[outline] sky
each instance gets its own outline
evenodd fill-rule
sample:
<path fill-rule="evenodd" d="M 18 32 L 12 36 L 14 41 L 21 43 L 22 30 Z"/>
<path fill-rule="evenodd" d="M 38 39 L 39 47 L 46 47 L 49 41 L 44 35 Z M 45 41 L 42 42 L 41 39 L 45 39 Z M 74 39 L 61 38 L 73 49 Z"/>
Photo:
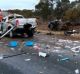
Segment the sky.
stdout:
<path fill-rule="evenodd" d="M 20 10 L 25 9 L 27 9 L 32 10 L 30 9 L 35 9 L 35 5 L 39 3 L 40 0 L 0 0 L 0 9 L 4 10 L 13 9 L 22 9 Z M 70 0 L 73 1 L 75 0 Z"/>
<path fill-rule="evenodd" d="M 38 4 L 39 0 L 0 0 L 0 9 L 4 10 L 11 9 L 35 9 L 35 5 Z"/>

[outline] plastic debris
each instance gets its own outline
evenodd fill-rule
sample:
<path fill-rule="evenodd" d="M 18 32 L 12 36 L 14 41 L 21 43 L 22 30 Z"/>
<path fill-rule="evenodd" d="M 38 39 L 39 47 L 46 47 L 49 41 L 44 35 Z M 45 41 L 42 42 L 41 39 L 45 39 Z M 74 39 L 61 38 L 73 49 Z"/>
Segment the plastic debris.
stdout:
<path fill-rule="evenodd" d="M 60 60 L 62 61 L 69 60 L 69 58 L 64 58 L 62 59 Z"/>
<path fill-rule="evenodd" d="M 44 59 L 47 55 L 47 53 L 43 52 L 39 52 L 39 56 L 44 57 Z"/>
<path fill-rule="evenodd" d="M 46 49 L 50 49 L 50 45 L 46 45 Z"/>
<path fill-rule="evenodd" d="M 36 53 L 32 53 L 32 55 L 36 55 Z"/>
<path fill-rule="evenodd" d="M 32 59 L 25 59 L 25 61 L 30 61 Z"/>
<path fill-rule="evenodd" d="M 76 69 L 75 72 L 75 74 L 79 74 L 79 69 Z"/>
<path fill-rule="evenodd" d="M 1 57 L 0 55 L 0 60 L 3 59 L 2 55 Z"/>
<path fill-rule="evenodd" d="M 44 67 L 44 69 L 47 69 L 47 67 Z"/>
<path fill-rule="evenodd" d="M 39 47 L 40 46 L 35 45 L 32 47 L 36 50 L 42 49 Z"/>
<path fill-rule="evenodd" d="M 63 57 L 63 55 L 58 55 L 59 57 Z"/>
<path fill-rule="evenodd" d="M 3 44 L 5 42 L 0 42 L 0 44 Z"/>
<path fill-rule="evenodd" d="M 10 47 L 17 47 L 18 46 L 18 42 L 16 41 L 10 41 L 9 44 Z"/>
<path fill-rule="evenodd" d="M 9 48 L 13 51 L 16 49 L 13 48 Z"/>
<path fill-rule="evenodd" d="M 25 44 L 25 46 L 33 46 L 34 44 L 34 42 L 32 41 L 26 41 Z"/>
<path fill-rule="evenodd" d="M 61 59 L 57 60 L 59 61 L 66 61 L 70 59 L 68 58 L 63 58 Z"/>
<path fill-rule="evenodd" d="M 41 74 L 43 74 L 43 72 L 38 72 Z"/>
<path fill-rule="evenodd" d="M 2 54 L 0 56 L 0 60 L 4 58 Z"/>
<path fill-rule="evenodd" d="M 54 49 L 58 50 L 62 48 L 60 47 L 54 47 Z"/>
<path fill-rule="evenodd" d="M 71 47 L 66 45 L 65 47 L 66 49 L 70 49 Z"/>
<path fill-rule="evenodd" d="M 73 52 L 78 53 L 80 52 L 80 46 L 78 46 L 71 48 L 72 53 Z"/>
<path fill-rule="evenodd" d="M 26 53 L 28 55 L 31 53 Z"/>
<path fill-rule="evenodd" d="M 38 50 L 38 52 L 41 48 L 41 45 L 39 43 L 35 43 L 37 44 L 34 44 L 33 48 L 35 49 L 33 50 Z"/>
<path fill-rule="evenodd" d="M 61 51 L 59 50 L 54 50 L 52 52 L 60 53 L 59 52 Z"/>

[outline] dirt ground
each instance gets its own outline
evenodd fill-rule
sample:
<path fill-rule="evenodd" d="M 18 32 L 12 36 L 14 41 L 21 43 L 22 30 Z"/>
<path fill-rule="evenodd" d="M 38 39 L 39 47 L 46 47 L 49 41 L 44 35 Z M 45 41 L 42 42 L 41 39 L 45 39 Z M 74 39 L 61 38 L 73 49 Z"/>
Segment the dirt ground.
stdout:
<path fill-rule="evenodd" d="M 48 30 L 48 23 L 46 22 L 38 22 L 37 29 L 42 30 Z"/>
<path fill-rule="evenodd" d="M 39 32 L 41 32 L 45 34 L 51 33 L 52 33 L 53 36 L 54 35 L 60 38 L 73 40 L 80 40 L 80 32 L 79 34 L 69 35 L 71 36 L 66 36 L 64 35 L 64 31 L 50 31 L 50 29 L 48 27 L 48 23 L 47 22 L 45 23 L 41 23 L 40 25 L 40 23 L 37 25 L 37 29 L 35 29 Z M 50 34 L 50 35 L 51 35 L 51 34 Z"/>

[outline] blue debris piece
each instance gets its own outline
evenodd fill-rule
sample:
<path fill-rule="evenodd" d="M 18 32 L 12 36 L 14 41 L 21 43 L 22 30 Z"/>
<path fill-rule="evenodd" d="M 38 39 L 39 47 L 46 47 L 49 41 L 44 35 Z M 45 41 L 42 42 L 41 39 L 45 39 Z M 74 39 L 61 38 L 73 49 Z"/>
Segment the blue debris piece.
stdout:
<path fill-rule="evenodd" d="M 70 59 L 68 58 L 64 58 L 60 59 L 60 61 L 65 61 Z"/>
<path fill-rule="evenodd" d="M 32 41 L 26 41 L 25 44 L 25 46 L 33 46 L 34 44 L 34 42 Z"/>
<path fill-rule="evenodd" d="M 18 42 L 16 41 L 10 41 L 9 44 L 10 47 L 17 47 L 18 46 Z"/>

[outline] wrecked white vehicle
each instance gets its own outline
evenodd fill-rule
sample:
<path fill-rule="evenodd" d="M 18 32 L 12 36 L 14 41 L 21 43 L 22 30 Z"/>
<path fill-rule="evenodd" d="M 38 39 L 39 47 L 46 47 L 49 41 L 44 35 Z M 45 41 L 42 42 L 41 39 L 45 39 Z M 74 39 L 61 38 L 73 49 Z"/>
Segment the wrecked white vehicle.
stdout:
<path fill-rule="evenodd" d="M 13 37 L 15 35 L 22 35 L 23 36 L 25 32 L 28 36 L 33 36 L 33 34 L 35 30 L 37 23 L 36 22 L 36 18 L 25 18 L 21 15 L 17 14 L 11 14 L 3 18 L 2 24 L 1 25 L 1 29 L 3 36 L 2 37 L 6 35 L 7 34 L 11 37 Z M 28 31 L 29 31 L 29 32 L 28 33 Z"/>

